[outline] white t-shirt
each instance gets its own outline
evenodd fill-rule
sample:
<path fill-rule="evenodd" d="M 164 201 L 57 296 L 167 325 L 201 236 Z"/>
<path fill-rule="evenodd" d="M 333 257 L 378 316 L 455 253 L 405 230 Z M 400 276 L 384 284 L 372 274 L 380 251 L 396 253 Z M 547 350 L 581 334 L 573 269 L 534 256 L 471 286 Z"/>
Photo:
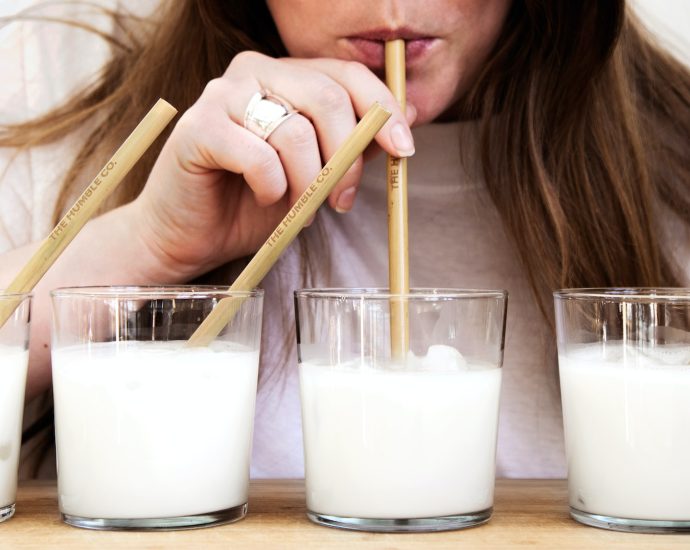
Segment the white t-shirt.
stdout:
<path fill-rule="evenodd" d="M 555 340 L 539 311 L 514 248 L 488 195 L 483 181 L 460 164 L 460 147 L 469 145 L 460 139 L 462 124 L 431 124 L 414 130 L 416 154 L 409 162 L 409 219 L 411 286 L 508 289 L 509 297 L 498 447 L 498 475 L 510 477 L 564 477 L 566 472 L 555 356 Z M 264 280 L 265 302 L 262 359 L 262 380 L 257 399 L 252 466 L 253 477 L 303 477 L 303 464 L 292 292 L 301 285 L 300 243 L 294 243 Z M 26 22 L 0 28 L 0 61 L 7 86 L 0 87 L 3 122 L 35 116 L 57 103 L 98 70 L 110 52 L 108 46 L 92 35 L 63 25 Z M 318 223 L 306 232 L 320 231 L 326 245 L 321 249 L 314 286 L 387 287 L 387 247 L 385 161 L 382 155 L 367 164 L 355 206 L 350 213 L 341 215 L 324 206 L 320 211 Z M 46 237 L 50 229 L 50 219 L 61 180 L 78 141 L 75 136 L 57 144 L 38 148 L 13 158 L 14 152 L 0 149 L 0 252 Z M 675 239 L 673 254 L 688 267 L 690 238 Z M 111 30 L 109 18 L 91 12 L 86 16 L 106 31 Z M 156 0 L 149 1 L 134 3 L 143 13 L 156 5 Z M 667 231 L 675 237 L 688 229 L 676 224 Z M 101 3 L 115 9 L 124 2 L 111 0 Z M 83 5 L 71 9 L 83 12 Z"/>

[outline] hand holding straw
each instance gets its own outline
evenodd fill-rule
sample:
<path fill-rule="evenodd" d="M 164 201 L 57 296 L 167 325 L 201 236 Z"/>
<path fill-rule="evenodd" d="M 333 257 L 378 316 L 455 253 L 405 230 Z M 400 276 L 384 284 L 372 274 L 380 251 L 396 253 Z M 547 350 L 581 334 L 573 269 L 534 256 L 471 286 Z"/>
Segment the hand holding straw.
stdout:
<path fill-rule="evenodd" d="M 343 176 L 372 140 L 392 114 L 379 104 L 375 103 L 363 117 L 352 132 L 293 206 L 231 286 L 229 291 L 248 291 L 257 286 L 268 272 L 283 251 L 294 239 L 306 223 L 314 214 Z M 209 344 L 231 320 L 241 305 L 243 297 L 228 297 L 221 300 L 192 335 L 186 345 L 191 346 L 204 346 Z"/>
<path fill-rule="evenodd" d="M 388 216 L 389 240 L 389 289 L 392 294 L 409 294 L 408 224 L 407 183 L 407 159 L 388 156 L 387 164 Z M 404 112 L 406 105 L 405 41 L 401 39 L 385 42 L 385 62 L 386 82 Z M 390 304 L 391 316 L 391 349 L 392 357 L 400 360 L 406 357 L 409 347 L 409 328 L 408 305 L 405 300 L 393 299 Z"/>
<path fill-rule="evenodd" d="M 160 98 L 80 196 L 67 213 L 59 222 L 5 291 L 9 293 L 21 293 L 31 291 L 67 246 L 122 180 L 176 114 L 177 110 L 165 101 Z M 0 327 L 5 324 L 20 302 L 10 302 L 0 307 Z"/>

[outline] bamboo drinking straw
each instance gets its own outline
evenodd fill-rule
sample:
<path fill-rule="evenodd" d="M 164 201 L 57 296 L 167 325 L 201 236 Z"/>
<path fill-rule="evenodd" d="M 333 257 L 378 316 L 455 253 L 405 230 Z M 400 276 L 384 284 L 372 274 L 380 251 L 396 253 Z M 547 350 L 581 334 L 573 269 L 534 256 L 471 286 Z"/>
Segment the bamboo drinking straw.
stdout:
<path fill-rule="evenodd" d="M 362 153 L 392 114 L 376 102 L 363 117 L 352 132 L 296 202 L 231 286 L 229 291 L 249 291 L 258 285 L 284 250 L 294 239 L 305 224 L 314 214 L 353 163 Z M 230 321 L 245 298 L 231 296 L 221 300 L 192 335 L 188 342 L 188 346 L 204 346 L 209 344 Z"/>
<path fill-rule="evenodd" d="M 176 109 L 160 98 L 80 196 L 67 213 L 58 223 L 49 235 L 7 288 L 6 293 L 21 293 L 31 291 L 38 282 L 98 208 L 117 186 L 177 113 Z M 19 304 L 18 301 L 0 305 L 0 327 L 6 322 Z"/>
<path fill-rule="evenodd" d="M 407 159 L 387 156 L 388 231 L 389 245 L 389 291 L 394 294 L 409 294 L 408 224 L 407 181 Z M 385 42 L 385 62 L 386 82 L 404 113 L 406 106 L 405 42 L 401 39 Z M 406 300 L 392 299 L 390 304 L 391 318 L 390 332 L 392 357 L 400 360 L 406 357 L 409 347 L 409 328 L 408 305 Z"/>

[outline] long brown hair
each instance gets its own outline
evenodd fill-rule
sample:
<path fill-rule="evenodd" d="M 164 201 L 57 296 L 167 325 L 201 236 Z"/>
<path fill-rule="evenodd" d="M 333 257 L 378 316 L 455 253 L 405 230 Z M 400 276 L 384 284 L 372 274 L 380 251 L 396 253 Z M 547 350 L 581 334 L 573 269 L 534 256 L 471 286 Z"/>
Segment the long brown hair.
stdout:
<path fill-rule="evenodd" d="M 624 1 L 549 2 L 525 0 L 514 4 L 494 53 L 465 107 L 482 112 L 482 163 L 489 191 L 517 247 L 544 313 L 550 298 L 544 295 L 557 288 L 592 286 L 653 286 L 677 284 L 677 273 L 662 252 L 659 211 L 664 205 L 679 214 L 686 223 L 690 220 L 690 73 L 680 62 L 654 44 L 630 12 L 626 12 Z"/>
<path fill-rule="evenodd" d="M 514 0 L 498 43 L 478 81 L 463 103 L 463 110 L 481 118 L 481 159 L 487 186 L 510 234 L 515 241 L 538 301 L 549 318 L 549 292 L 558 287 L 633 285 L 640 286 L 673 285 L 677 282 L 671 264 L 662 253 L 658 208 L 663 204 L 690 222 L 690 167 L 687 151 L 690 135 L 690 74 L 683 65 L 654 44 L 626 9 L 624 0 L 584 0 L 577 2 L 555 2 L 548 0 Z M 105 158 L 160 95 L 184 111 L 195 101 L 209 80 L 222 74 L 235 53 L 249 49 L 273 55 L 286 54 L 265 3 L 248 1 L 183 0 L 161 4 L 164 8 L 149 25 L 121 14 L 113 14 L 120 26 L 130 29 L 126 43 L 115 43 L 115 52 L 98 81 L 41 118 L 0 130 L 0 146 L 25 147 L 57 140 L 97 114 L 109 113 L 85 141 L 64 181 L 55 216 L 65 207 L 90 158 Z M 163 141 L 159 140 L 112 197 L 109 207 L 134 199 L 142 188 Z"/>

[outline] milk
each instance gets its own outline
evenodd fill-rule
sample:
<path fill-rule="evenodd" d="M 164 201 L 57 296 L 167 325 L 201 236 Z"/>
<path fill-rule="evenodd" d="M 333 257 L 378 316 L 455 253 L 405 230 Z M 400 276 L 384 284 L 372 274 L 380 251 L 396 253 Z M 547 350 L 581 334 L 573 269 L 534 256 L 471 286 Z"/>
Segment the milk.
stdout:
<path fill-rule="evenodd" d="M 64 514 L 88 518 L 160 518 L 199 514 L 232 508 L 247 502 L 249 460 L 258 367 L 258 353 L 216 342 L 209 348 L 184 348 L 184 342 L 108 342 L 53 350 L 53 377 L 57 447 L 59 507 Z"/>
<path fill-rule="evenodd" d="M 426 358 L 410 360 L 407 364 L 372 368 L 370 364 L 355 362 L 332 366 L 310 362 L 299 364 L 305 453 L 307 506 L 310 511 L 333 516 L 377 519 L 424 518 L 478 512 L 491 508 L 493 501 L 496 445 L 501 369 L 494 365 L 466 363 L 453 348 L 432 345 Z"/>
<path fill-rule="evenodd" d="M 22 347 L 0 346 L 0 509 L 6 506 L 14 504 L 16 495 L 18 462 L 21 443 L 22 420 L 25 388 L 28 362 L 28 352 Z"/>
<path fill-rule="evenodd" d="M 559 357 L 565 432 L 569 472 L 569 501 L 573 508 L 590 513 L 621 518 L 653 520 L 690 520 L 690 346 L 657 346 L 644 352 L 616 343 L 607 345 L 605 354 L 599 345 L 582 347 Z"/>

